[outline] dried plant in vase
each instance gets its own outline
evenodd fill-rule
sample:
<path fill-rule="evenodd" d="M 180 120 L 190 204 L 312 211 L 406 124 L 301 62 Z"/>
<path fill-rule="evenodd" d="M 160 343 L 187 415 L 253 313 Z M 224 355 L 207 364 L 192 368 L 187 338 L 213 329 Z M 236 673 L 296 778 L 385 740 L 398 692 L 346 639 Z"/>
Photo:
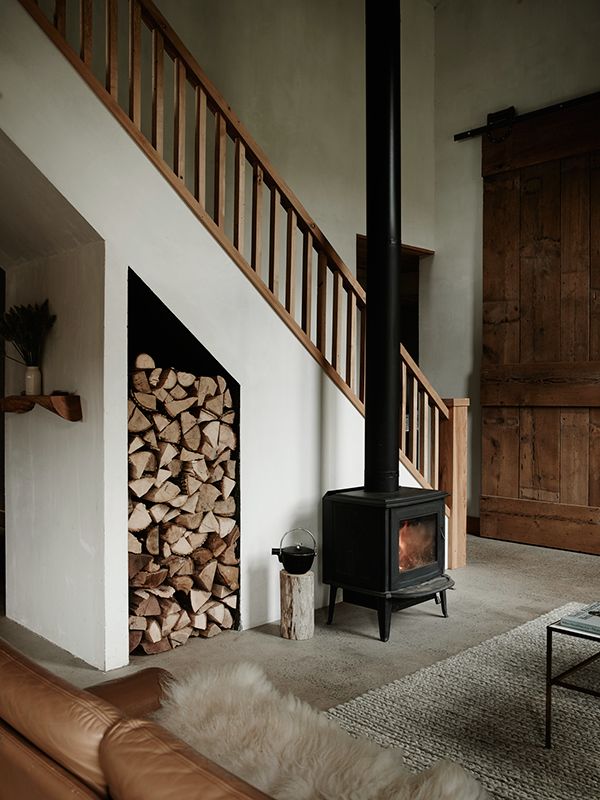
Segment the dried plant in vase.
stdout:
<path fill-rule="evenodd" d="M 19 355 L 21 359 L 13 359 L 25 364 L 26 368 L 25 387 L 25 393 L 31 395 L 41 394 L 41 366 L 46 338 L 56 319 L 56 315 L 52 315 L 49 310 L 49 302 L 47 298 L 42 304 L 38 304 L 23 306 L 12 306 L 0 319 L 0 336 L 3 340 L 12 344 Z"/>

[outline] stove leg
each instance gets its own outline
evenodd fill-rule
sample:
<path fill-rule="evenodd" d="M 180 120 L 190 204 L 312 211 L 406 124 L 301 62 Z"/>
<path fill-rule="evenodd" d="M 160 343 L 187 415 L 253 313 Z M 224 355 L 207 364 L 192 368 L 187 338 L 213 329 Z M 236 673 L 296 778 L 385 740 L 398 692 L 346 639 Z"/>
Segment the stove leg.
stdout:
<path fill-rule="evenodd" d="M 447 603 L 446 590 L 444 590 L 439 593 L 443 616 L 447 618 L 448 616 Z"/>
<path fill-rule="evenodd" d="M 391 622 L 392 604 L 390 600 L 382 600 L 378 612 L 378 617 L 380 640 L 383 642 L 387 642 L 389 638 Z"/>
<path fill-rule="evenodd" d="M 329 595 L 329 602 L 327 624 L 331 625 L 333 622 L 338 587 L 331 584 Z"/>

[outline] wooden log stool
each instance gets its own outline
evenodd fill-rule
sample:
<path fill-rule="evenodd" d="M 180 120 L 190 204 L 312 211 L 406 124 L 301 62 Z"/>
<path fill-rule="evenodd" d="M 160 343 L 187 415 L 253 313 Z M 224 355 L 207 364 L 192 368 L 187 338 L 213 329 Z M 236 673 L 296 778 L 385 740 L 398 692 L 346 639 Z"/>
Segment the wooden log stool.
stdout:
<path fill-rule="evenodd" d="M 280 572 L 280 598 L 281 612 L 280 633 L 283 638 L 294 640 L 304 640 L 312 638 L 314 631 L 314 575 L 312 571 L 301 574 L 291 574 L 282 568 Z"/>

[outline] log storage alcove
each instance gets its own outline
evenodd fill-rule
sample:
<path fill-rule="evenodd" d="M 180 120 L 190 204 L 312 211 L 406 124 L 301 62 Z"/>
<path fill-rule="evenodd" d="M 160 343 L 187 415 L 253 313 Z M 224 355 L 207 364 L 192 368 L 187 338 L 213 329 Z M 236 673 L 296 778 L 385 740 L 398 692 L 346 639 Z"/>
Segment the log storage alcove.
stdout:
<path fill-rule="evenodd" d="M 169 367 L 157 366 L 149 354 L 138 354 L 131 376 L 129 407 L 129 516 L 128 533 L 130 604 L 130 652 L 138 649 L 148 654 L 166 651 L 186 642 L 190 636 L 210 637 L 237 626 L 239 575 L 238 541 L 240 536 L 236 502 L 237 440 L 231 392 L 222 376 L 199 376 Z"/>

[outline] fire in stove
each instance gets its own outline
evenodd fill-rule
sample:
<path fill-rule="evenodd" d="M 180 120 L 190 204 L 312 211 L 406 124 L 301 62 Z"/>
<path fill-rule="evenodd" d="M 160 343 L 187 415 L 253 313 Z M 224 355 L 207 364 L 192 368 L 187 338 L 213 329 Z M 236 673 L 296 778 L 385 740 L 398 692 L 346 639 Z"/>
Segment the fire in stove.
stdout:
<path fill-rule="evenodd" d="M 424 519 L 406 519 L 399 529 L 398 538 L 399 568 L 400 572 L 412 570 L 437 562 L 436 545 L 436 517 L 431 517 Z"/>

